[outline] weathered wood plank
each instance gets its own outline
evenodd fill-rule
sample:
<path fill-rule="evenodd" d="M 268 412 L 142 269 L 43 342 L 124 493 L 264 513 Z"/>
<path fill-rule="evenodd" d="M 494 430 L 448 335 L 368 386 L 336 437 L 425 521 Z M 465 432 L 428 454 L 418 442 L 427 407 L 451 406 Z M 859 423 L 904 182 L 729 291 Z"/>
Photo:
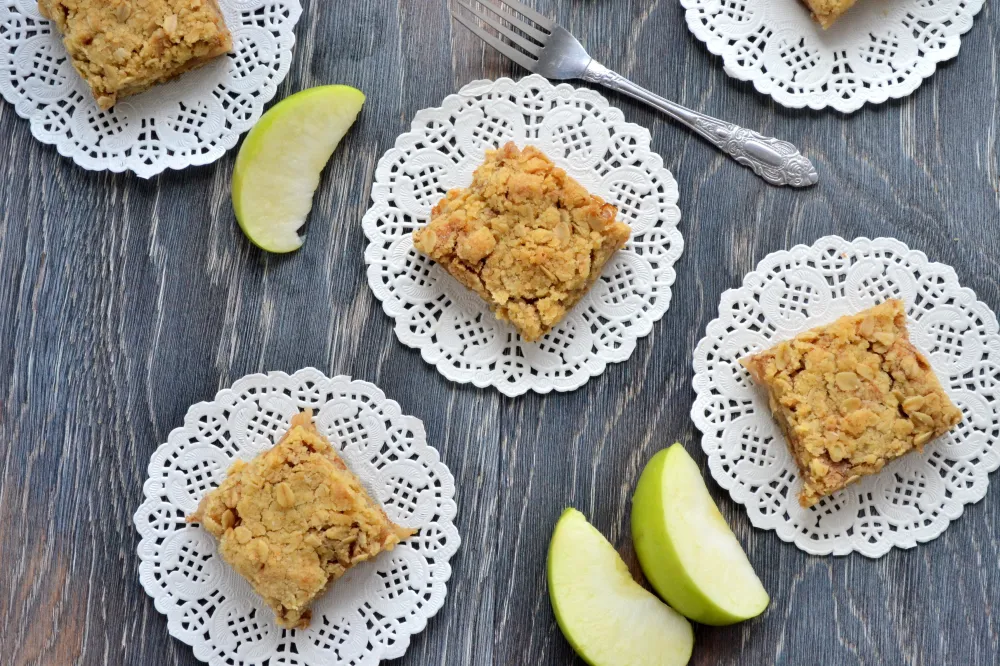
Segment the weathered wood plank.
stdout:
<path fill-rule="evenodd" d="M 310 0 L 297 30 L 296 60 L 279 96 L 319 83 L 350 83 L 369 94 L 365 111 L 324 174 L 304 248 L 293 257 L 271 257 L 250 246 L 234 223 L 228 195 L 232 153 L 215 164 L 153 179 L 85 172 L 37 141 L 7 103 L 0 106 L 0 560 L 0 664 L 196 664 L 191 649 L 168 636 L 165 622 L 138 585 L 132 513 L 139 502 L 149 454 L 181 421 L 186 408 L 250 371 L 295 370 L 306 365 L 375 382 L 426 424 L 428 435 L 456 476 L 463 546 L 454 561 L 448 601 L 398 664 L 565 664 L 574 661 L 549 609 L 543 569 L 549 533 L 564 506 L 577 506 L 614 542 L 638 576 L 628 532 L 629 498 L 642 466 L 656 450 L 679 439 L 703 462 L 691 422 L 690 353 L 716 309 L 718 298 L 769 252 L 827 234 L 893 236 L 956 268 L 961 280 L 994 307 L 1000 306 L 998 118 L 1000 27 L 989 3 L 962 45 L 962 52 L 909 99 L 848 115 L 784 110 L 723 73 L 720 62 L 687 32 L 679 2 L 535 2 L 578 34 L 600 60 L 670 98 L 795 142 L 817 162 L 823 181 L 806 192 L 771 189 L 665 118 L 612 94 L 629 119 L 650 128 L 655 146 L 679 181 L 686 246 L 670 311 L 630 359 L 573 393 L 505 399 L 494 392 L 452 385 L 399 342 L 365 282 L 361 225 L 377 160 L 416 114 L 472 80 L 524 74 L 447 18 L 446 0 L 374 0 L 327 3 Z M 993 664 L 1000 649 L 1000 512 L 996 479 L 989 493 L 935 542 L 873 561 L 861 557 L 811 558 L 767 532 L 752 529 L 742 509 L 710 485 L 773 597 L 764 617 L 728 629 L 699 628 L 694 664 Z"/>

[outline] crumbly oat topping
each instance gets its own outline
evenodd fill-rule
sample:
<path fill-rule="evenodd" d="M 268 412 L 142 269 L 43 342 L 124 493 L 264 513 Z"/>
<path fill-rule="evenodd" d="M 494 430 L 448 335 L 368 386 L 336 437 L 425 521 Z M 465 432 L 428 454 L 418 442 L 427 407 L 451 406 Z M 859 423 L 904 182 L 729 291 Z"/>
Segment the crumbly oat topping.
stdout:
<path fill-rule="evenodd" d="M 306 628 L 310 619 L 309 604 L 354 564 L 373 558 L 415 532 L 392 523 L 378 504 L 370 497 L 327 440 L 313 427 L 311 410 L 294 416 L 289 431 L 276 446 L 247 463 L 236 461 L 219 487 L 206 494 L 187 522 L 198 522 L 219 540 L 219 553 L 239 574 L 246 578 L 274 611 L 280 625 L 289 628 Z"/>
<path fill-rule="evenodd" d="M 856 0 L 803 0 L 804 4 L 810 9 L 815 20 L 820 23 L 824 29 L 828 28 L 842 15 L 855 4 Z"/>
<path fill-rule="evenodd" d="M 536 341 L 557 324 L 595 282 L 609 258 L 627 242 L 631 228 L 615 219 L 617 208 L 588 192 L 532 145 L 520 150 L 510 142 L 500 150 L 488 151 L 484 163 L 476 170 L 469 188 L 452 190 L 433 208 L 431 223 L 413 234 L 415 248 L 430 257 L 485 300 L 500 319 L 511 321 L 526 341 Z"/>
<path fill-rule="evenodd" d="M 924 445 L 960 422 L 962 415 L 945 393 L 926 358 L 909 341 L 903 302 L 893 299 L 857 314 L 843 317 L 829 325 L 815 328 L 741 361 L 756 381 L 768 389 L 771 410 L 782 428 L 805 481 L 799 501 L 805 508 L 865 475 L 877 473 L 889 461 Z"/>
<path fill-rule="evenodd" d="M 200 65 L 232 49 L 232 41 L 216 0 L 37 0 L 41 13 L 52 21 L 62 35 L 73 65 L 90 87 L 101 108 L 110 108 L 120 98 L 137 93 Z"/>

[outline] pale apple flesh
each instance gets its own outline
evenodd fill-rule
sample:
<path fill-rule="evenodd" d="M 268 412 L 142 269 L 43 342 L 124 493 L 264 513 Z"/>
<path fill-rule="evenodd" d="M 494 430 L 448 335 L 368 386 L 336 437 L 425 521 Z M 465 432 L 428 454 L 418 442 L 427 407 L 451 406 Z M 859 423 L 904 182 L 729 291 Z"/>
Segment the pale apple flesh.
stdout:
<path fill-rule="evenodd" d="M 241 228 L 252 242 L 263 249 L 273 252 L 289 252 L 299 248 L 303 243 L 298 231 L 303 226 L 312 207 L 313 195 L 319 184 L 321 172 L 345 134 L 355 121 L 365 101 L 365 96 L 355 88 L 341 85 L 330 85 L 308 89 L 287 98 L 268 111 L 249 133 L 239 152 L 233 173 L 232 192 L 234 211 Z"/>
<path fill-rule="evenodd" d="M 634 494 L 631 520 L 633 541 L 644 573 L 656 592 L 675 609 L 690 619 L 703 624 L 726 625 L 755 617 L 766 609 L 770 599 L 740 544 L 709 494 L 700 470 L 695 462 L 679 443 L 656 453 L 643 471 Z"/>
<path fill-rule="evenodd" d="M 557 523 L 550 545 L 548 557 L 548 582 L 551 601 L 558 624 L 564 635 L 579 655 L 592 666 L 682 666 L 689 661 L 694 643 L 693 631 L 689 622 L 634 581 L 625 564 L 612 545 L 576 509 L 567 509 Z"/>

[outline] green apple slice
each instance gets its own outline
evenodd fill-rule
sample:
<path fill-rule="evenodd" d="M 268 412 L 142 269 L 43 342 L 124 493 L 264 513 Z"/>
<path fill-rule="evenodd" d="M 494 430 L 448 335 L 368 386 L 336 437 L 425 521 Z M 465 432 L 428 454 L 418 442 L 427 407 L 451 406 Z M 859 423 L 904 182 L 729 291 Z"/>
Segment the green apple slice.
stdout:
<path fill-rule="evenodd" d="M 633 499 L 631 520 L 633 540 L 644 574 L 661 597 L 686 617 L 703 624 L 726 625 L 752 618 L 763 612 L 769 603 L 769 598 L 740 544 L 711 498 L 699 468 L 681 444 L 674 445 L 655 454 L 642 472 Z"/>
<path fill-rule="evenodd" d="M 318 186 L 321 172 L 344 135 L 356 120 L 366 98 L 358 89 L 341 85 L 329 85 L 308 89 L 290 96 L 270 109 L 250 131 L 238 154 L 232 180 L 232 199 L 235 213 L 241 229 L 255 245 L 270 252 L 283 253 L 298 249 L 303 241 L 298 233 L 311 209 L 314 192 Z"/>
<path fill-rule="evenodd" d="M 592 666 L 682 666 L 690 660 L 694 639 L 691 625 L 680 615 L 634 581 L 623 561 L 611 544 L 576 509 L 565 510 L 555 528 L 550 544 L 548 558 L 548 580 L 551 602 L 560 629 L 577 653 Z"/>

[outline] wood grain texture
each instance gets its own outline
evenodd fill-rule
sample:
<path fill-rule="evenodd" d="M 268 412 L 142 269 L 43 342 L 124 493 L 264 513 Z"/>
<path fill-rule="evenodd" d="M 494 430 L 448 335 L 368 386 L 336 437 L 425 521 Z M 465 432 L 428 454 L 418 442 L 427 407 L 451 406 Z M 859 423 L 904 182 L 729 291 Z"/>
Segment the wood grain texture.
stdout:
<path fill-rule="evenodd" d="M 671 99 L 796 143 L 818 166 L 822 182 L 806 192 L 771 188 L 665 118 L 624 98 L 608 95 L 630 120 L 644 125 L 679 183 L 685 243 L 671 309 L 631 357 L 571 394 L 503 399 L 498 393 L 451 384 L 395 339 L 390 322 L 366 287 L 360 219 L 367 207 L 375 163 L 416 114 L 472 80 L 524 74 L 447 19 L 446 0 L 306 0 L 291 73 L 277 97 L 320 83 L 351 83 L 369 94 L 366 109 L 324 173 L 304 247 L 292 257 L 271 256 L 252 248 L 235 225 L 228 193 L 235 150 L 215 164 L 145 181 L 133 176 L 86 172 L 35 140 L 10 105 L 0 102 L 0 663 L 6 665 L 192 665 L 191 649 L 168 636 L 165 621 L 139 586 L 132 513 L 139 503 L 149 455 L 192 405 L 249 372 L 315 367 L 374 382 L 426 425 L 428 437 L 456 476 L 463 547 L 455 558 L 447 603 L 397 664 L 578 664 L 554 622 L 545 588 L 544 563 L 551 528 L 564 506 L 577 506 L 614 543 L 638 575 L 628 532 L 629 499 L 641 468 L 654 452 L 678 439 L 704 464 L 691 421 L 691 351 L 715 313 L 719 297 L 768 253 L 827 234 L 893 236 L 956 268 L 960 280 L 996 310 L 1000 304 L 1000 158 L 1000 44 L 1000 24 L 989 2 L 963 42 L 961 53 L 908 99 L 846 115 L 785 110 L 724 74 L 720 62 L 686 31 L 682 7 L 674 0 L 537 0 L 534 5 L 572 29 L 602 62 Z M 698 627 L 693 664 L 992 666 L 1000 659 L 1000 482 L 995 474 L 987 496 L 932 543 L 877 559 L 809 557 L 770 533 L 752 529 L 743 510 L 712 482 L 711 489 L 773 597 L 765 616 L 731 628 Z"/>

